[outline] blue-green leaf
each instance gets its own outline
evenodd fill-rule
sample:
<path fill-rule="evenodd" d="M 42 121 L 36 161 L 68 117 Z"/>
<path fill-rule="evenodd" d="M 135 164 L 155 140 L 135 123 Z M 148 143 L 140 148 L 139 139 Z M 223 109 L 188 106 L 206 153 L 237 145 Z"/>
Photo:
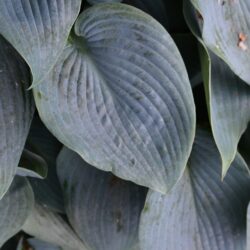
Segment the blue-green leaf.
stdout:
<path fill-rule="evenodd" d="M 36 200 L 53 211 L 63 213 L 65 212 L 64 209 L 62 192 L 56 171 L 56 160 L 57 156 L 60 151 L 62 146 L 49 132 L 36 115 L 32 122 L 32 123 L 29 135 L 27 140 L 26 147 L 31 150 L 36 152 L 43 157 L 48 165 L 48 174 L 46 179 L 42 180 L 30 178 L 30 182 L 32 187 L 34 191 Z"/>
<path fill-rule="evenodd" d="M 37 239 L 60 246 L 64 248 L 68 248 L 72 250 L 86 250 L 84 245 L 71 228 L 68 224 L 60 215 L 37 203 L 36 203 L 34 208 L 22 228 L 28 234 L 36 237 Z"/>
<path fill-rule="evenodd" d="M 71 45 L 65 49 L 54 69 L 44 82 L 34 89 L 36 104 L 41 118 L 53 134 L 64 144 L 71 149 L 77 152 L 90 164 L 102 170 L 109 171 L 120 177 L 165 193 L 169 191 L 181 177 L 191 150 L 194 137 L 195 125 L 195 109 L 190 85 L 183 61 L 172 39 L 160 24 L 143 12 L 127 5 L 114 4 L 99 4 L 90 8 L 81 14 L 75 25 L 75 31 L 76 35 L 71 38 Z"/>
<path fill-rule="evenodd" d="M 30 75 L 28 67 L 8 42 L 0 35 L 0 114 L 0 200 L 8 189 L 16 172 L 19 160 L 21 156 L 28 133 L 34 110 L 34 104 L 32 94 L 33 93 L 26 91 L 30 83 Z"/>
<path fill-rule="evenodd" d="M 202 37 L 206 45 L 218 56 L 222 58 L 239 77 L 249 84 L 250 84 L 250 74 L 249 70 L 250 64 L 250 33 L 249 29 L 250 21 L 248 17 L 250 13 L 250 1 L 229 0 L 228 1 L 216 0 L 191 0 L 191 1 L 201 14 L 204 21 L 202 32 Z"/>
<path fill-rule="evenodd" d="M 32 210 L 34 202 L 34 198 L 32 189 L 26 179 L 21 177 L 15 177 L 10 188 L 4 197 L 0 201 L 0 247 L 9 239 L 22 229 L 22 227 Z"/>
<path fill-rule="evenodd" d="M 66 148 L 64 148 L 59 155 L 57 165 L 58 175 L 64 192 L 66 211 L 69 219 L 73 227 L 82 240 L 86 243 L 90 250 L 126 250 L 131 248 L 138 241 L 138 227 L 140 214 L 144 204 L 146 192 L 145 188 L 136 185 L 117 178 L 110 173 L 98 170 L 89 165 L 85 162 L 74 152 Z"/>
<path fill-rule="evenodd" d="M 59 56 L 65 46 L 68 36 L 73 24 L 75 21 L 80 10 L 81 0 L 51 0 L 47 1 L 33 0 L 0 0 L 0 32 L 17 50 L 24 58 L 29 65 L 31 69 L 33 77 L 33 84 L 36 84 L 42 80 L 49 72 L 55 63 Z"/>
<path fill-rule="evenodd" d="M 185 249 L 192 250 L 237 250 L 244 250 L 246 245 L 246 213 L 248 204 L 250 197 L 250 180 L 247 172 L 244 166 L 244 162 L 238 153 L 228 173 L 223 182 L 221 181 L 220 172 L 220 156 L 211 135 L 203 131 L 199 131 L 196 138 L 189 162 L 189 166 L 180 182 L 165 196 L 153 191 L 149 192 L 144 209 L 142 214 L 140 228 L 140 247 L 144 250 L 181 250 Z"/>
<path fill-rule="evenodd" d="M 207 99 L 207 103 L 210 115 L 211 126 L 214 138 L 222 159 L 222 176 L 225 176 L 229 167 L 234 159 L 237 152 L 238 143 L 250 120 L 249 107 L 250 109 L 250 88 L 238 76 L 234 74 L 224 61 L 217 57 L 214 53 L 207 49 L 202 41 L 197 18 L 194 13 L 195 13 L 190 4 L 186 2 L 184 7 L 186 19 L 191 28 L 201 43 L 200 52 L 201 61 L 202 65 L 204 82 Z"/>

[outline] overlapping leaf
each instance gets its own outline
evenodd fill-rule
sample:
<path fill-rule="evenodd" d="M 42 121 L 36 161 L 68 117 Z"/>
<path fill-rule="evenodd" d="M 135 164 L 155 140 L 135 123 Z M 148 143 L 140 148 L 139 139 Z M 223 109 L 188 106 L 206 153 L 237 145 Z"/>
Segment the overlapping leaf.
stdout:
<path fill-rule="evenodd" d="M 53 137 L 45 127 L 37 116 L 35 116 L 32 122 L 31 129 L 28 138 L 27 142 L 26 147 L 36 152 L 43 157 L 48 165 L 48 174 L 45 180 L 30 178 L 30 182 L 35 194 L 35 197 L 40 203 L 56 212 L 64 213 L 64 208 L 63 201 L 62 192 L 58 178 L 56 172 L 56 158 L 61 148 L 61 144 Z"/>
<path fill-rule="evenodd" d="M 22 176 L 27 176 L 36 178 L 43 179 L 47 177 L 48 168 L 47 164 L 44 159 L 40 156 L 26 149 L 23 152 L 21 159 L 19 163 L 19 166 L 17 170 L 17 175 Z"/>
<path fill-rule="evenodd" d="M 206 93 L 207 97 L 208 108 L 210 112 L 210 120 L 214 138 L 221 155 L 222 161 L 222 175 L 225 175 L 236 154 L 239 141 L 241 136 L 246 129 L 250 118 L 249 107 L 250 109 L 250 88 L 236 75 L 235 75 L 225 63 L 210 51 L 203 47 L 200 49 L 201 55 L 201 59 Z M 199 30 L 195 16 L 190 14 L 193 10 L 190 10 L 191 6 L 185 3 L 186 18 L 189 24 L 201 43 L 205 46 L 202 41 L 199 32 Z"/>
<path fill-rule="evenodd" d="M 0 35 L 0 94 L 1 92 L 0 101 L 0 179 L 0 199 L 4 195 L 10 185 L 17 168 L 29 129 L 34 110 L 34 105 L 32 95 L 32 93 L 26 90 L 30 83 L 30 74 L 28 68 L 25 63 L 7 41 Z"/>
<path fill-rule="evenodd" d="M 15 177 L 15 178 L 10 188 L 4 197 L 0 201 L 0 247 L 10 238 L 15 235 L 19 231 L 20 231 L 27 218 L 33 207 L 34 199 L 33 193 L 31 188 L 28 182 L 25 178 L 19 177 Z"/>
<path fill-rule="evenodd" d="M 250 34 L 249 29 L 250 21 L 248 17 L 250 12 L 250 2 L 246 1 L 232 0 L 228 1 L 216 0 L 207 1 L 201 0 L 190 0 L 200 12 L 204 20 L 204 24 L 202 32 L 202 36 L 206 45 L 216 54 L 223 59 L 238 76 L 249 84 L 250 84 L 250 74 L 249 70 L 250 62 L 250 44 L 249 40 Z"/>
<path fill-rule="evenodd" d="M 120 177 L 165 193 L 173 186 L 183 173 L 193 142 L 195 123 L 195 111 L 191 89 L 183 62 L 175 45 L 170 37 L 160 24 L 146 14 L 132 7 L 117 3 L 115 4 L 99 4 L 87 10 L 80 16 L 75 25 L 75 31 L 76 35 L 72 37 L 72 44 L 65 49 L 57 64 L 47 79 L 34 89 L 36 102 L 41 118 L 56 137 L 68 147 L 79 153 L 88 163 L 105 171 L 111 171 Z"/>
<path fill-rule="evenodd" d="M 210 100 L 209 98 L 211 121 L 211 125 L 213 130 L 213 134 L 217 145 L 222 157 L 223 165 L 223 171 L 222 175 L 224 176 L 235 156 L 237 152 L 237 147 L 242 134 L 246 130 L 250 117 L 249 108 L 250 110 L 250 87 L 243 82 L 240 78 L 235 75 L 223 61 L 216 56 L 210 53 L 211 61 L 211 80 L 208 87 Z"/>
<path fill-rule="evenodd" d="M 36 203 L 34 208 L 31 214 L 28 218 L 23 226 L 23 230 L 30 235 L 34 236 L 38 239 L 57 245 L 74 250 L 87 250 L 83 244 L 80 240 L 75 234 L 71 228 L 64 220 L 61 216 L 56 213 L 52 212 L 48 208 L 44 207 L 37 203 Z"/>
<path fill-rule="evenodd" d="M 221 182 L 220 173 L 220 161 L 219 154 L 214 143 L 209 134 L 203 131 L 199 131 L 196 138 L 192 152 L 190 157 L 189 166 L 181 180 L 171 192 L 165 196 L 153 191 L 149 192 L 144 210 L 142 215 L 140 229 L 140 247 L 144 250 L 150 249 L 161 250 L 180 250 L 178 249 L 195 250 L 219 249 L 222 250 L 244 250 L 246 242 L 246 212 L 248 203 L 250 196 L 250 180 L 241 157 L 238 154 L 223 182 Z"/>
<path fill-rule="evenodd" d="M 43 79 L 55 63 L 58 57 L 62 51 L 65 45 L 71 28 L 80 10 L 81 0 L 52 0 L 48 1 L 32 0 L 0 0 L 0 32 L 17 50 L 25 59 L 31 68 L 33 79 L 33 84 L 36 84 Z"/>
<path fill-rule="evenodd" d="M 55 245 L 42 241 L 39 240 L 35 238 L 33 238 L 28 240 L 29 245 L 35 250 L 61 250 L 63 249 Z M 66 250 L 65 248 L 64 250 Z"/>
<path fill-rule="evenodd" d="M 139 220 L 141 211 L 144 204 L 146 191 L 145 188 L 140 187 L 132 183 L 121 180 L 117 178 L 110 173 L 98 170 L 89 165 L 85 162 L 74 152 L 64 147 L 59 156 L 57 168 L 60 181 L 64 189 L 65 203 L 67 214 L 71 223 L 75 230 L 84 242 L 93 250 L 126 250 L 131 248 L 138 240 L 137 236 Z"/>

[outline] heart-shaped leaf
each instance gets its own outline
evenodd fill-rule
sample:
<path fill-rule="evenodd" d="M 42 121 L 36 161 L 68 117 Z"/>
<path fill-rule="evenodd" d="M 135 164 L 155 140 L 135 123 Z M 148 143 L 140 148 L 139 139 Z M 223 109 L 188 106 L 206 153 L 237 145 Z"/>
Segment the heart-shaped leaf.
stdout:
<path fill-rule="evenodd" d="M 27 140 L 26 147 L 31 150 L 36 152 L 43 157 L 48 165 L 48 174 L 46 179 L 42 180 L 30 178 L 30 182 L 32 187 L 34 191 L 36 200 L 53 211 L 63 213 L 65 212 L 64 209 L 62 192 L 56 171 L 56 158 L 61 149 L 62 145 L 53 137 L 42 123 L 37 115 L 35 115 L 34 119 L 33 119 L 29 135 Z"/>
<path fill-rule="evenodd" d="M 22 176 L 27 176 L 36 178 L 43 179 L 47 177 L 48 167 L 46 161 L 40 156 L 26 149 L 23 152 L 21 159 L 19 163 L 19 166 L 17 170 L 17 175 Z"/>
<path fill-rule="evenodd" d="M 73 227 L 83 241 L 88 245 L 89 249 L 96 250 L 126 250 L 131 248 L 138 240 L 137 236 L 140 214 L 144 204 L 145 200 L 146 189 L 138 186 L 130 182 L 127 182 L 117 178 L 110 173 L 104 172 L 92 167 L 82 160 L 80 156 L 65 147 L 58 156 L 57 167 L 58 174 L 64 193 L 66 210 L 69 219 Z"/>
<path fill-rule="evenodd" d="M 32 93 L 26 90 L 30 83 L 30 73 L 28 68 L 24 61 L 20 57 L 7 41 L 0 35 L 0 94 L 1 92 L 0 101 L 0 164 L 0 200 L 8 189 L 16 172 L 18 164 L 28 133 L 34 110 L 34 105 L 32 95 Z"/>
<path fill-rule="evenodd" d="M 31 214 L 28 218 L 23 226 L 23 230 L 30 235 L 34 236 L 38 239 L 57 245 L 74 250 L 87 250 L 81 241 L 75 234 L 71 228 L 59 214 L 52 212 L 48 208 L 44 207 L 37 203 L 36 203 L 34 208 Z"/>
<path fill-rule="evenodd" d="M 4 197 L 0 201 L 0 247 L 9 239 L 13 236 L 19 231 L 20 231 L 27 218 L 31 211 L 33 207 L 34 201 L 33 191 L 28 182 L 25 178 L 21 177 L 15 177 L 10 188 Z"/>
<path fill-rule="evenodd" d="M 65 46 L 71 28 L 76 19 L 80 9 L 81 0 L 52 0 L 48 1 L 32 0 L 0 0 L 0 32 L 17 50 L 24 58 L 31 68 L 33 79 L 33 84 L 40 82 L 51 69 Z"/>
<path fill-rule="evenodd" d="M 178 181 L 184 170 L 193 142 L 195 126 L 195 109 L 190 85 L 184 64 L 174 43 L 162 26 L 148 15 L 132 7 L 122 4 L 99 4 L 87 10 L 80 16 L 75 25 L 75 31 L 76 35 L 72 37 L 71 45 L 66 48 L 48 78 L 41 84 L 34 89 L 35 99 L 41 118 L 56 137 L 68 147 L 79 153 L 89 164 L 106 171 L 111 171 L 120 177 L 165 193 Z"/>
<path fill-rule="evenodd" d="M 216 54 L 223 59 L 238 76 L 249 84 L 250 84 L 250 74 L 249 70 L 250 64 L 250 43 L 249 41 L 250 33 L 249 29 L 250 21 L 248 17 L 250 12 L 250 2 L 246 1 L 232 0 L 228 1 L 216 0 L 207 1 L 201 0 L 191 0 L 194 5 L 199 11 L 203 17 L 204 23 L 202 32 L 202 36 L 206 45 Z"/>
<path fill-rule="evenodd" d="M 250 197 L 250 180 L 244 165 L 244 162 L 238 153 L 228 173 L 222 183 L 220 176 L 220 156 L 211 135 L 203 131 L 198 131 L 189 162 L 189 166 L 180 182 L 165 196 L 153 191 L 149 192 L 141 218 L 140 233 L 140 247 L 144 250 L 151 249 L 160 250 L 204 250 L 208 249 L 229 250 L 245 250 L 246 228 L 246 213 L 247 207 Z"/>

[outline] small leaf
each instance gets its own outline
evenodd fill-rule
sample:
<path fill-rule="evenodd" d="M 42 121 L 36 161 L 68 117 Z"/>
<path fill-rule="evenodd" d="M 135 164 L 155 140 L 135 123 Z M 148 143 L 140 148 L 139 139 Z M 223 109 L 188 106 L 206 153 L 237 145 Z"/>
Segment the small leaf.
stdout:
<path fill-rule="evenodd" d="M 37 203 L 36 203 L 32 213 L 28 218 L 23 226 L 23 230 L 30 235 L 34 236 L 38 239 L 57 245 L 74 250 L 84 250 L 86 249 L 83 244 L 80 240 L 75 234 L 70 227 L 59 214 L 52 212 L 47 208 L 44 207 Z"/>
<path fill-rule="evenodd" d="M 149 192 L 144 209 L 142 214 L 140 228 L 140 247 L 144 250 L 181 250 L 185 249 L 190 250 L 204 250 L 208 249 L 231 250 L 244 250 L 246 242 L 246 213 L 247 207 L 250 197 L 250 180 L 244 166 L 244 162 L 238 153 L 228 173 L 223 182 L 221 182 L 220 173 L 220 157 L 214 142 L 209 134 L 203 131 L 198 131 L 189 162 L 189 166 L 180 182 L 165 196 L 153 191 Z"/>
<path fill-rule="evenodd" d="M 77 152 L 90 164 L 102 170 L 109 171 L 120 177 L 165 193 L 171 189 L 182 175 L 193 143 L 195 127 L 195 109 L 190 85 L 184 64 L 174 43 L 162 26 L 148 15 L 132 7 L 122 4 L 99 4 L 90 8 L 81 14 L 75 25 L 75 36 L 70 40 L 72 44 L 65 49 L 56 66 L 46 80 L 34 89 L 35 98 L 40 117 L 53 134 L 64 144 L 71 149 Z"/>
<path fill-rule="evenodd" d="M 19 166 L 17 170 L 17 175 L 22 176 L 26 176 L 38 178 L 43 179 L 47 177 L 48 167 L 46 161 L 40 156 L 26 149 L 23 152 L 21 159 L 19 163 Z"/>
<path fill-rule="evenodd" d="M 28 182 L 25 178 L 19 177 L 15 177 L 10 188 L 4 197 L 0 201 L 0 247 L 9 239 L 21 230 L 22 227 L 30 213 L 33 207 L 34 199 L 33 192 Z"/>
<path fill-rule="evenodd" d="M 249 28 L 250 22 L 248 17 L 250 8 L 250 1 L 240 1 L 236 0 L 232 1 L 212 0 L 211 1 L 197 0 L 191 0 L 191 1 L 201 14 L 204 21 L 202 33 L 202 37 L 205 43 L 217 56 L 221 57 L 240 78 L 250 84 L 250 74 L 249 70 L 250 64 L 250 35 Z"/>
<path fill-rule="evenodd" d="M 28 133 L 34 110 L 34 105 L 32 95 L 32 93 L 27 91 L 27 89 L 30 83 L 30 75 L 28 67 L 25 63 L 7 41 L 0 35 L 0 94 L 1 92 L 0 101 L 0 164 L 1 162 L 0 170 L 0 200 L 8 189 L 16 172 L 19 160 L 21 156 Z"/>
<path fill-rule="evenodd" d="M 32 187 L 34 191 L 36 200 L 45 206 L 52 210 L 56 212 L 65 213 L 64 208 L 62 192 L 56 171 L 56 158 L 61 149 L 62 145 L 53 137 L 42 123 L 37 115 L 33 119 L 29 135 L 27 141 L 26 146 L 28 149 L 36 152 L 44 158 L 48 165 L 48 174 L 46 179 L 42 180 L 30 178 L 30 182 Z"/>
<path fill-rule="evenodd" d="M 117 178 L 110 173 L 98 170 L 89 165 L 85 162 L 75 153 L 66 148 L 64 148 L 59 155 L 57 164 L 58 175 L 62 186 L 64 190 L 65 204 L 68 217 L 73 227 L 83 241 L 88 245 L 89 249 L 98 250 L 126 250 L 131 248 L 138 240 L 137 236 L 140 215 L 145 199 L 146 190 L 132 183 L 121 180 Z"/>
<path fill-rule="evenodd" d="M 32 0 L 0 0 L 0 32 L 17 50 L 24 58 L 31 68 L 31 70 L 33 77 L 33 84 L 36 84 L 42 80 L 49 72 L 55 63 L 59 56 L 65 46 L 68 36 L 73 24 L 75 21 L 80 10 L 81 0 L 52 0 L 48 1 Z"/>

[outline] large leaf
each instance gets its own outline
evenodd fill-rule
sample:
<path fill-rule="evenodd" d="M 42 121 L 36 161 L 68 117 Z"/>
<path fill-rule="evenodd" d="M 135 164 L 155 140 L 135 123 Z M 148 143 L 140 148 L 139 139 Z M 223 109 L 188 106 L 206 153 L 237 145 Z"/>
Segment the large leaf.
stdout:
<path fill-rule="evenodd" d="M 70 227 L 61 216 L 56 213 L 52 212 L 47 208 L 36 203 L 32 213 L 28 218 L 23 226 L 23 230 L 30 235 L 34 236 L 38 239 L 57 245 L 74 250 L 87 250 L 83 244 Z"/>
<path fill-rule="evenodd" d="M 0 201 L 0 247 L 9 239 L 13 236 L 19 231 L 20 231 L 27 218 L 31 211 L 33 207 L 34 202 L 34 198 L 32 190 L 28 182 L 25 178 L 19 177 L 15 177 L 15 178 L 10 188 L 4 197 Z"/>
<path fill-rule="evenodd" d="M 250 180 L 244 166 L 244 162 L 238 154 L 223 182 L 221 182 L 220 173 L 220 157 L 214 142 L 211 138 L 211 135 L 203 131 L 199 131 L 196 138 L 192 152 L 190 157 L 189 166 L 180 182 L 165 196 L 153 191 L 149 192 L 141 219 L 140 232 L 140 239 L 141 249 L 145 250 L 149 249 L 162 250 L 206 250 L 210 249 L 227 250 L 244 250 L 246 242 L 246 213 L 248 202 L 250 198 Z"/>
<path fill-rule="evenodd" d="M 64 208 L 63 201 L 62 192 L 56 171 L 56 158 L 62 146 L 49 132 L 45 127 L 37 116 L 35 116 L 32 123 L 26 146 L 29 149 L 36 152 L 43 157 L 48 165 L 48 174 L 46 179 L 42 180 L 30 178 L 30 182 L 34 191 L 36 200 L 54 211 L 64 213 Z"/>
<path fill-rule="evenodd" d="M 33 84 L 36 84 L 44 78 L 46 74 L 50 71 L 64 47 L 72 26 L 80 10 L 81 0 L 52 0 L 48 1 L 32 0 L 0 0 L 0 32 L 17 50 L 25 59 L 31 68 L 33 79 Z"/>
<path fill-rule="evenodd" d="M 57 169 L 60 181 L 64 190 L 65 204 L 68 217 L 75 230 L 84 242 L 93 250 L 126 250 L 131 248 L 137 241 L 137 236 L 140 214 L 144 204 L 146 191 L 145 188 L 140 187 L 132 183 L 121 180 L 117 178 L 110 173 L 98 170 L 89 165 L 85 162 L 74 152 L 66 148 L 64 148 L 59 155 Z"/>
<path fill-rule="evenodd" d="M 184 170 L 193 143 L 195 124 L 195 109 L 190 85 L 184 64 L 174 43 L 163 27 L 148 15 L 132 7 L 117 3 L 115 4 L 99 4 L 87 10 L 80 16 L 75 25 L 75 36 L 71 38 L 72 44 L 65 49 L 57 64 L 47 79 L 34 89 L 36 102 L 41 118 L 54 135 L 68 147 L 79 153 L 88 163 L 105 171 L 111 171 L 120 177 L 165 193 L 178 181 Z"/>
<path fill-rule="evenodd" d="M 197 19 L 191 12 L 193 12 L 192 7 L 186 2 L 184 7 L 187 21 L 193 31 L 201 43 L 200 53 L 202 65 L 204 82 L 205 86 L 208 107 L 210 114 L 210 120 L 214 138 L 221 155 L 222 161 L 222 176 L 226 176 L 225 175 L 237 152 L 237 147 L 241 136 L 246 129 L 247 125 L 250 120 L 249 107 L 250 109 L 250 88 L 236 75 L 230 69 L 222 60 L 205 47 L 205 45 L 201 39 Z"/>
<path fill-rule="evenodd" d="M 249 84 L 250 84 L 250 74 L 249 70 L 250 62 L 250 43 L 248 37 L 250 37 L 250 33 L 249 29 L 250 21 L 248 17 L 250 12 L 250 1 L 241 1 L 235 0 L 229 1 L 213 0 L 209 1 L 199 0 L 191 0 L 196 7 L 200 12 L 204 20 L 204 23 L 202 32 L 202 36 L 206 45 L 215 53 L 224 60 L 237 75 Z"/>
<path fill-rule="evenodd" d="M 0 191 L 0 199 L 5 194 L 12 181 L 18 165 L 28 132 L 32 118 L 34 109 L 34 105 L 32 95 L 32 93 L 26 90 L 30 83 L 30 75 L 29 70 L 25 63 L 11 46 L 7 42 L 0 34 L 0 114 Z"/>

